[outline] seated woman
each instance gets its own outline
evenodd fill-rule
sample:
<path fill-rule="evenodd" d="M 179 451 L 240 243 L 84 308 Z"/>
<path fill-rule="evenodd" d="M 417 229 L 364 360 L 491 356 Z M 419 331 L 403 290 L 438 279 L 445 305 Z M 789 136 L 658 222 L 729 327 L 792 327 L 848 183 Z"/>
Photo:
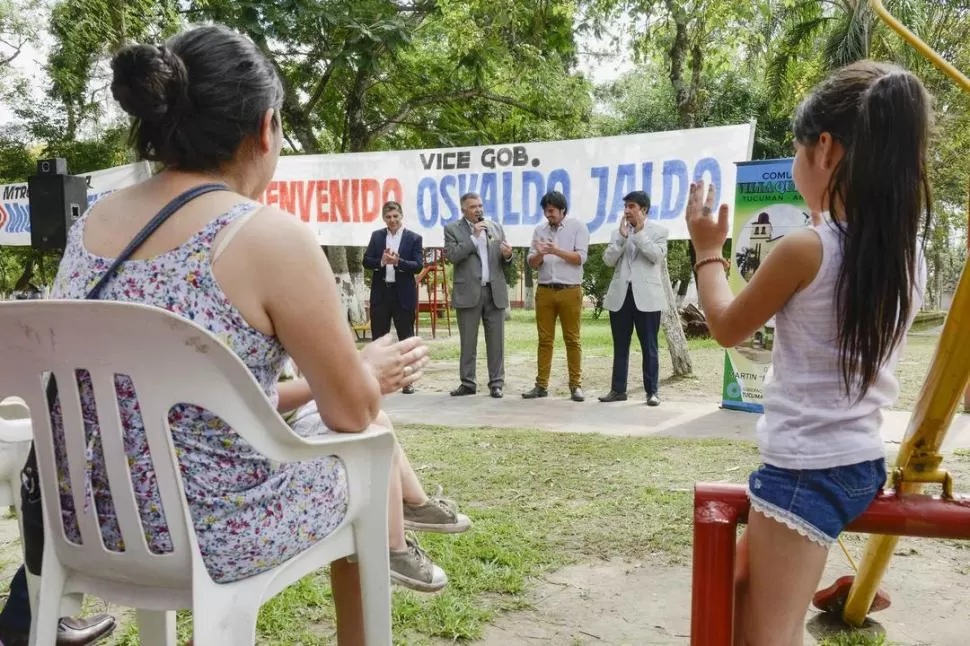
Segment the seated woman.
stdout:
<path fill-rule="evenodd" d="M 397 343 L 382 338 L 358 352 L 345 319 L 333 274 L 312 230 L 297 218 L 256 201 L 274 174 L 282 143 L 280 112 L 285 93 L 276 71 L 251 41 L 223 27 L 192 28 L 172 38 L 165 46 L 131 45 L 113 57 L 112 94 L 133 119 L 132 140 L 141 158 L 161 163 L 162 170 L 150 180 L 105 197 L 73 226 L 53 291 L 54 298 L 81 298 L 131 240 L 173 198 L 194 187 L 213 182 L 225 184 L 226 190 L 208 193 L 189 202 L 159 228 L 105 286 L 101 299 L 154 304 L 206 327 L 239 355 L 280 411 L 292 411 L 313 402 L 313 412 L 300 415 L 301 432 L 358 432 L 373 424 L 391 426 L 380 409 L 382 394 L 398 391 L 421 376 L 428 349 L 416 338 Z M 346 475 L 342 463 L 332 456 L 278 466 L 258 454 L 218 417 L 193 405 L 179 405 L 170 412 L 171 429 L 203 559 L 214 581 L 227 582 L 268 570 L 326 537 L 339 524 L 347 508 Z M 437 531 L 461 531 L 471 524 L 447 500 L 429 500 L 399 447 L 391 476 L 391 499 L 405 502 L 390 505 L 390 559 L 395 580 L 421 590 L 441 589 L 447 579 L 413 540 L 405 540 L 404 527 Z M 129 379 L 118 377 L 118 390 L 132 479 L 152 551 L 170 550 L 170 541 L 148 455 L 136 394 Z M 342 560 L 331 565 L 340 644 L 360 643 L 362 635 L 356 564 Z M 97 438 L 91 421 L 92 486 L 107 548 L 122 549 Z M 277 383 L 289 356 L 301 367 L 305 378 Z M 97 420 L 90 385 L 81 375 L 85 419 Z M 70 539 L 78 539 L 70 494 L 61 498 Z M 61 469 L 67 466 L 59 416 L 55 410 L 55 437 L 59 445 Z"/>

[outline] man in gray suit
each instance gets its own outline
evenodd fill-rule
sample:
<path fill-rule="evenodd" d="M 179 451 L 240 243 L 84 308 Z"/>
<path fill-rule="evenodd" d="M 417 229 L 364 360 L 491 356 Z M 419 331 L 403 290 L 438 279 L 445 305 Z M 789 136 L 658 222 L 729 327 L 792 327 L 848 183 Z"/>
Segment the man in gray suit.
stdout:
<path fill-rule="evenodd" d="M 484 325 L 490 395 L 494 398 L 502 398 L 504 383 L 504 332 L 505 310 L 509 304 L 503 265 L 512 260 L 512 247 L 506 243 L 503 227 L 499 223 L 484 220 L 482 200 L 477 193 L 467 193 L 460 198 L 462 217 L 444 228 L 445 258 L 454 265 L 452 302 L 457 311 L 460 345 L 460 385 L 449 394 L 453 396 L 473 395 L 477 391 L 476 368 L 479 321 Z"/>
<path fill-rule="evenodd" d="M 614 268 L 614 273 L 604 301 L 604 307 L 609 310 L 612 338 L 614 348 L 611 391 L 598 399 L 603 403 L 627 400 L 627 380 L 632 332 L 636 329 L 643 356 L 642 371 L 648 406 L 658 406 L 659 369 L 658 336 L 662 311 L 667 307 L 662 281 L 662 261 L 667 252 L 668 230 L 659 224 L 647 220 L 650 204 L 649 196 L 644 191 L 634 191 L 624 197 L 624 215 L 603 256 L 604 263 Z"/>

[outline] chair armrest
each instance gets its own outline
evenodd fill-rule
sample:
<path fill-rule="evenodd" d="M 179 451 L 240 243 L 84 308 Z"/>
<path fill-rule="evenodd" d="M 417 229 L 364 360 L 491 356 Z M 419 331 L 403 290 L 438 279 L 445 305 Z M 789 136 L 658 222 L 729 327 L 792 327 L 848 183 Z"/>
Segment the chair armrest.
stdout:
<path fill-rule="evenodd" d="M 6 419 L 0 418 L 0 442 L 7 443 L 14 443 L 29 442 L 33 440 L 31 421 L 29 417 L 25 419 Z"/>
<path fill-rule="evenodd" d="M 339 433 L 335 432 L 309 437 L 300 436 L 281 420 L 279 424 L 264 430 L 261 437 L 254 437 L 255 433 L 247 432 L 242 435 L 257 451 L 272 460 L 283 463 L 310 460 L 323 456 L 332 455 L 345 459 L 389 445 L 393 446 L 393 433 L 387 428 L 374 425 L 363 431 L 356 433 Z"/>
<path fill-rule="evenodd" d="M 29 420 L 30 416 L 29 409 L 21 398 L 13 397 L 9 397 L 0 401 L 0 420 L 20 420 L 25 419 Z"/>

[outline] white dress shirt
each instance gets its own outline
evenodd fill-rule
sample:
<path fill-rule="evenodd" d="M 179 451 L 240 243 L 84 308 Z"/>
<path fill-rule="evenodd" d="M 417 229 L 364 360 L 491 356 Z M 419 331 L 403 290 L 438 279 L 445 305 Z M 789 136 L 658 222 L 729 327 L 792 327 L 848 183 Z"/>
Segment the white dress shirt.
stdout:
<path fill-rule="evenodd" d="M 487 231 L 483 231 L 480 235 L 475 235 L 473 226 L 469 223 L 471 229 L 472 241 L 476 245 L 477 251 L 481 261 L 482 269 L 482 284 L 484 285 L 490 282 L 490 269 L 487 249 L 488 239 Z"/>
<path fill-rule="evenodd" d="M 402 226 L 394 235 L 389 230 L 387 234 L 386 248 L 392 250 L 395 254 L 399 253 L 400 244 L 404 229 Z M 385 282 L 390 283 L 395 282 L 395 273 L 396 267 L 393 265 L 385 265 Z"/>

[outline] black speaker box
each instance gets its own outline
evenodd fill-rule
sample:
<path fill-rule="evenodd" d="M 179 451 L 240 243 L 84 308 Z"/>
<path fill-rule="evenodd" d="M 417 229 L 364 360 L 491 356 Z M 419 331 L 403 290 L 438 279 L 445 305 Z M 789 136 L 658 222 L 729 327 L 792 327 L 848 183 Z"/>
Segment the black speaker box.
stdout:
<path fill-rule="evenodd" d="M 61 174 L 39 174 L 28 178 L 28 183 L 31 229 L 31 247 L 36 250 L 63 250 L 66 245 L 68 231 L 73 224 L 87 210 L 88 204 L 87 182 L 84 177 Z"/>

